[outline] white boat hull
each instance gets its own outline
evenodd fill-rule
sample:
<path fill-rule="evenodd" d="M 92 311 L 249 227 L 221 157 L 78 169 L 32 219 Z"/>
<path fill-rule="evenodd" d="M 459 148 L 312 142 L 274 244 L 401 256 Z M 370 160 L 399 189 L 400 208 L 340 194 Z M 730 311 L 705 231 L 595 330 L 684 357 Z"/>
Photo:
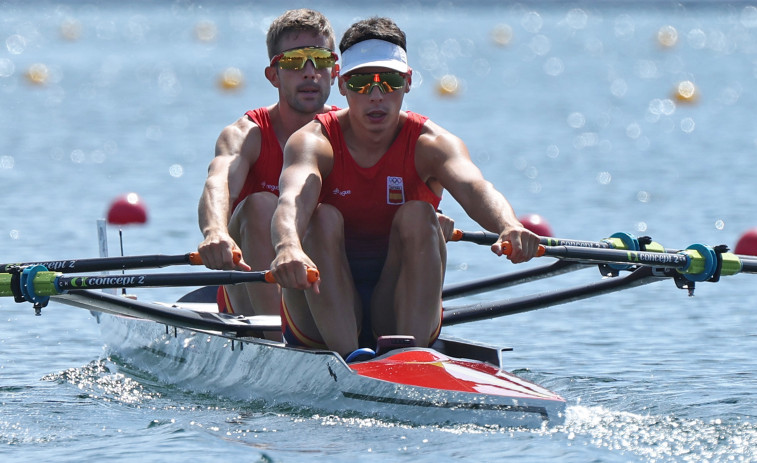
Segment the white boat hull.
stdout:
<path fill-rule="evenodd" d="M 453 375 L 457 382 L 475 382 L 478 393 L 428 387 L 381 380 L 357 372 L 374 365 L 373 361 L 349 365 L 333 352 L 290 348 L 281 343 L 216 331 L 181 328 L 149 320 L 112 314 L 118 307 L 109 308 L 107 300 L 94 300 L 71 294 L 65 296 L 64 302 L 97 311 L 99 325 L 110 350 L 125 361 L 156 376 L 159 380 L 197 392 L 207 393 L 244 401 L 261 401 L 267 406 L 289 410 L 293 407 L 324 413 L 355 414 L 360 416 L 385 418 L 418 424 L 467 424 L 538 428 L 564 422 L 565 401 L 550 391 L 499 369 L 498 364 L 499 350 L 443 338 L 431 349 L 412 348 L 392 351 L 384 356 L 390 363 L 402 353 L 425 356 L 424 364 L 436 374 Z M 480 351 L 489 356 L 488 362 L 451 359 L 439 352 L 446 349 Z M 478 371 L 485 366 L 496 373 Z M 396 368 L 396 362 L 381 370 Z M 402 367 L 414 362 L 402 362 Z"/>

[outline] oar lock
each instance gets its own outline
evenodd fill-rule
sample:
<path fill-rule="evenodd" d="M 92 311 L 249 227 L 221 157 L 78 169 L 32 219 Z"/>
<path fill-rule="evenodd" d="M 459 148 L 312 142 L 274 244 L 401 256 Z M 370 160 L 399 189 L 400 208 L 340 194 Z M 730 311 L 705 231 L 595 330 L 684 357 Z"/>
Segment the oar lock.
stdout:
<path fill-rule="evenodd" d="M 688 290 L 690 296 L 693 296 L 695 282 L 702 281 L 717 282 L 722 275 L 732 275 L 738 273 L 743 269 L 739 257 L 728 252 L 729 248 L 725 245 L 709 246 L 701 244 L 694 244 L 683 250 L 676 252 L 676 254 L 687 256 L 687 265 L 680 269 L 662 268 L 654 269 L 656 273 L 665 276 L 672 277 L 679 288 Z M 631 234 L 619 232 L 602 241 L 612 248 L 633 251 L 661 253 L 666 253 L 664 247 L 647 236 L 637 237 Z M 620 270 L 630 270 L 634 264 L 600 264 L 600 272 L 605 276 L 617 276 Z"/>
<path fill-rule="evenodd" d="M 47 266 L 42 265 L 20 266 L 12 265 L 5 268 L 6 273 L 0 273 L 0 296 L 13 296 L 16 303 L 29 302 L 33 303 L 35 311 L 35 315 L 41 315 L 41 309 L 47 305 L 50 298 L 48 294 L 57 294 L 58 292 L 54 290 L 56 272 L 48 272 Z"/>

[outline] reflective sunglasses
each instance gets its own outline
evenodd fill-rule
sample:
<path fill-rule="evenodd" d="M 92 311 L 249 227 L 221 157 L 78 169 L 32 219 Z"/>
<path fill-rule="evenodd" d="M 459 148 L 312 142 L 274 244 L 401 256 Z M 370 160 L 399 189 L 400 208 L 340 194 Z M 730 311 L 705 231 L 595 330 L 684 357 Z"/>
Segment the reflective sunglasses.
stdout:
<path fill-rule="evenodd" d="M 382 72 L 380 73 L 358 73 L 352 74 L 345 78 L 347 88 L 360 94 L 367 94 L 371 92 L 374 86 L 378 87 L 382 93 L 390 93 L 396 90 L 404 88 L 405 84 L 405 74 L 398 72 Z"/>
<path fill-rule="evenodd" d="M 327 48 L 317 47 L 301 47 L 287 50 L 273 57 L 270 64 L 272 66 L 278 64 L 281 69 L 292 70 L 299 70 L 303 69 L 308 60 L 311 61 L 315 69 L 324 69 L 333 67 L 338 59 L 337 54 Z"/>

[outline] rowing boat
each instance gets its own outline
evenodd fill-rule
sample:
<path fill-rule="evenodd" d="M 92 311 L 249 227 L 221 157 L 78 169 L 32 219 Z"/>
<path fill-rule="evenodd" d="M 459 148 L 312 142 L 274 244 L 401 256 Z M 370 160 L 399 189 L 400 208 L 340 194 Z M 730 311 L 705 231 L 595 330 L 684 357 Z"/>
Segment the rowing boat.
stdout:
<path fill-rule="evenodd" d="M 547 389 L 503 370 L 502 357 L 509 349 L 500 349 L 442 336 L 431 348 L 398 348 L 364 362 L 346 363 L 336 352 L 297 348 L 249 335 L 253 332 L 278 327 L 278 317 L 243 317 L 218 313 L 215 305 L 202 297 L 206 292 L 194 292 L 174 304 L 144 302 L 117 295 L 85 290 L 55 296 L 53 300 L 94 311 L 109 350 L 131 364 L 149 372 L 160 380 L 192 390 L 244 401 L 261 401 L 272 408 L 287 409 L 293 407 L 325 413 L 381 418 L 421 425 L 440 424 L 468 424 L 528 428 L 540 428 L 564 423 L 565 399 Z"/>
<path fill-rule="evenodd" d="M 32 302 L 37 313 L 52 299 L 95 312 L 110 351 L 170 384 L 241 400 L 252 400 L 288 410 L 291 406 L 333 413 L 386 418 L 416 424 L 472 424 L 532 428 L 561 424 L 565 418 L 565 400 L 552 391 L 503 370 L 503 356 L 508 351 L 443 336 L 429 348 L 399 346 L 364 362 L 348 363 L 333 351 L 296 348 L 258 337 L 266 331 L 281 331 L 279 317 L 245 317 L 218 313 L 212 291 L 195 290 L 175 303 L 147 302 L 94 290 L 119 287 L 202 286 L 251 282 L 274 282 L 269 272 L 214 271 L 210 272 L 76 276 L 64 276 L 67 272 L 155 267 L 192 263 L 190 257 L 157 255 L 19 264 L 0 264 L 0 296 L 13 296 L 17 302 Z M 693 295 L 696 282 L 717 282 L 723 276 L 757 272 L 757 257 L 732 254 L 723 246 L 692 245 L 683 250 L 673 251 L 629 238 L 592 242 L 551 239 L 541 245 L 537 255 L 558 258 L 553 264 L 479 281 L 445 287 L 441 294 L 445 302 L 443 326 L 529 311 L 672 278 L 676 286 Z M 589 284 L 512 299 L 455 307 L 447 307 L 446 300 L 553 276 L 598 264 L 604 279 Z M 460 239 L 483 243 L 496 237 L 478 233 L 467 239 L 463 232 Z M 620 271 L 631 272 L 621 278 Z M 61 271 L 50 272 L 48 266 Z"/>

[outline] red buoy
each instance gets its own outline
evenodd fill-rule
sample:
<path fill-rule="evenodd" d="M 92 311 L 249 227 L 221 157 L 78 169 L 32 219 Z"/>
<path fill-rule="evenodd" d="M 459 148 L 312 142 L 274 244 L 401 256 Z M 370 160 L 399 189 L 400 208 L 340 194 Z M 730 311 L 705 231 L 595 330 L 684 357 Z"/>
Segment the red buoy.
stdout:
<path fill-rule="evenodd" d="M 135 193 L 129 193 L 120 196 L 113 200 L 108 211 L 107 222 L 111 224 L 121 225 L 136 224 L 134 223 L 142 224 L 147 221 L 147 213 L 146 208 L 140 197 Z"/>
<path fill-rule="evenodd" d="M 753 255 L 757 256 L 757 226 L 745 232 L 740 238 L 737 243 L 734 251 L 736 254 Z"/>
<path fill-rule="evenodd" d="M 524 215 L 519 218 L 524 227 L 542 237 L 554 237 L 550 224 L 541 216 L 533 213 Z"/>

